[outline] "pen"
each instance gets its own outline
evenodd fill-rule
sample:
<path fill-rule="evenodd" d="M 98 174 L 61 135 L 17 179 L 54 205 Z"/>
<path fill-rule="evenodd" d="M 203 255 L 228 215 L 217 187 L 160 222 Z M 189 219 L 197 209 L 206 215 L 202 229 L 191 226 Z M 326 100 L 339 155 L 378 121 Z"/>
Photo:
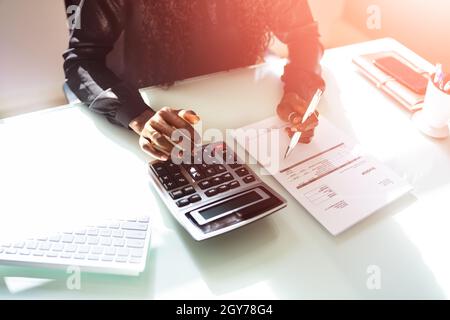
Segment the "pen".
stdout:
<path fill-rule="evenodd" d="M 435 73 L 434 82 L 435 84 L 440 85 L 440 81 L 441 82 L 443 77 L 443 73 L 442 64 L 437 64 L 435 69 Z"/>
<path fill-rule="evenodd" d="M 443 90 L 448 93 L 450 94 L 450 81 L 448 81 L 444 87 L 444 89 Z"/>
<path fill-rule="evenodd" d="M 323 91 L 320 89 L 318 89 L 312 99 L 302 119 L 301 124 L 303 124 L 315 111 L 320 101 L 321 95 L 322 97 Z M 302 133 L 303 132 L 297 131 L 292 137 L 291 139 L 288 147 L 285 154 L 284 159 L 286 159 L 293 150 L 298 143 L 301 137 Z"/>

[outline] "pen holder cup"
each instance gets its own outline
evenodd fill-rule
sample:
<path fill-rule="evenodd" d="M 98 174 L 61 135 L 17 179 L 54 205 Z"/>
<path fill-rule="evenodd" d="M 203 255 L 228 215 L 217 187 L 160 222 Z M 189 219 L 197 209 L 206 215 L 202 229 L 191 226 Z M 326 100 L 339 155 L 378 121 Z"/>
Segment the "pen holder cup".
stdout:
<path fill-rule="evenodd" d="M 422 110 L 415 113 L 413 117 L 413 120 L 418 128 L 420 130 L 425 134 L 431 137 L 440 139 L 447 138 L 449 135 L 450 107 L 450 94 L 447 93 L 439 89 L 435 83 L 430 79 L 428 85 Z"/>

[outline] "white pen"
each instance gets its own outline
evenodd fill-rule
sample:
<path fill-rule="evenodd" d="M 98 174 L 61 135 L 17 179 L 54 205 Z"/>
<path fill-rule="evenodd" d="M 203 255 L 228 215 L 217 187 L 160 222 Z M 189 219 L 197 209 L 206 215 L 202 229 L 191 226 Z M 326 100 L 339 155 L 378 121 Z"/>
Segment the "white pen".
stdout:
<path fill-rule="evenodd" d="M 443 91 L 444 91 L 450 94 L 450 81 L 448 81 L 444 87 Z"/>
<path fill-rule="evenodd" d="M 435 73 L 434 81 L 433 82 L 438 85 L 442 77 L 443 72 L 442 65 L 443 64 L 436 64 Z"/>

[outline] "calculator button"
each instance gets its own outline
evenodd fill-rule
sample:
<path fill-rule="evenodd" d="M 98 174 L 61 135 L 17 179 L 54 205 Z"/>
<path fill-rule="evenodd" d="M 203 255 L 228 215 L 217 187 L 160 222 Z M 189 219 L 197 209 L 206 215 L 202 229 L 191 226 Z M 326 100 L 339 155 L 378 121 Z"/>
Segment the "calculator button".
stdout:
<path fill-rule="evenodd" d="M 255 177 L 250 175 L 251 176 L 247 176 L 242 180 L 246 183 L 250 183 L 255 181 Z"/>
<path fill-rule="evenodd" d="M 201 200 L 201 197 L 198 195 L 196 194 L 194 195 L 189 198 L 189 202 L 192 203 L 193 203 L 197 202 Z"/>
<path fill-rule="evenodd" d="M 239 187 L 240 185 L 241 184 L 237 181 L 234 181 L 229 184 L 230 188 L 230 189 L 234 189 Z"/>
<path fill-rule="evenodd" d="M 176 190 L 178 191 L 174 191 L 170 193 L 171 197 L 175 200 L 180 198 L 184 196 L 184 194 L 182 190 Z"/>
<path fill-rule="evenodd" d="M 205 170 L 206 177 L 207 176 L 213 176 L 216 172 L 213 168 L 209 168 Z"/>
<path fill-rule="evenodd" d="M 180 200 L 176 203 L 178 207 L 183 207 L 189 205 L 190 203 L 188 199 L 184 199 Z"/>
<path fill-rule="evenodd" d="M 221 184 L 223 181 L 224 180 L 220 177 L 216 177 L 212 179 L 212 184 L 215 185 Z"/>
<path fill-rule="evenodd" d="M 218 190 L 214 188 L 208 190 L 204 193 L 209 197 L 211 197 L 218 194 Z"/>
<path fill-rule="evenodd" d="M 199 184 L 199 187 L 203 190 L 207 189 L 212 186 L 211 182 L 207 180 L 203 181 L 202 180 Z"/>
<path fill-rule="evenodd" d="M 219 192 L 222 192 L 220 193 L 228 191 L 230 188 L 228 185 L 220 185 L 222 186 L 218 187 Z"/>
<path fill-rule="evenodd" d="M 185 195 L 189 195 L 195 193 L 195 189 L 191 186 L 187 186 L 189 187 L 185 187 L 183 190 L 183 192 Z"/>
<path fill-rule="evenodd" d="M 232 169 L 236 169 L 242 166 L 242 164 L 234 163 L 233 164 L 229 164 L 229 165 Z"/>
<path fill-rule="evenodd" d="M 158 176 L 166 175 L 167 174 L 167 170 L 165 169 L 165 165 L 162 163 L 157 163 L 152 165 L 154 169 Z"/>
<path fill-rule="evenodd" d="M 245 168 L 241 168 L 237 170 L 236 169 L 236 174 L 241 177 L 242 177 L 249 174 L 248 170 Z"/>
<path fill-rule="evenodd" d="M 216 166 L 215 169 L 217 173 L 221 173 L 226 172 L 226 168 L 222 165 L 220 165 L 220 164 Z"/>
<path fill-rule="evenodd" d="M 164 184 L 164 188 L 169 191 L 177 187 L 176 183 L 172 181 L 169 182 L 165 183 Z"/>
<path fill-rule="evenodd" d="M 184 177 L 183 177 L 181 177 L 177 179 L 176 182 L 179 187 L 184 186 L 189 183 L 188 182 Z"/>
<path fill-rule="evenodd" d="M 227 182 L 233 180 L 233 178 L 231 174 L 228 173 L 224 175 L 223 174 L 222 178 L 224 182 Z"/>
<path fill-rule="evenodd" d="M 161 183 L 166 183 L 171 181 L 171 178 L 167 175 L 162 175 L 164 176 L 160 176 L 159 181 L 160 179 Z"/>

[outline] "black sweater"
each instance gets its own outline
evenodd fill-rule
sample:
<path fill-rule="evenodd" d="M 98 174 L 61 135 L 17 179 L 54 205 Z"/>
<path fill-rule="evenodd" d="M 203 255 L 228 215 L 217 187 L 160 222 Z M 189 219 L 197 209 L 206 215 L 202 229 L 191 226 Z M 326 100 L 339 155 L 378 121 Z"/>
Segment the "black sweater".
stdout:
<path fill-rule="evenodd" d="M 142 39 L 141 28 L 142 14 L 139 9 L 138 1 L 124 0 L 98 0 L 72 1 L 66 0 L 66 5 L 75 4 L 81 5 L 78 24 L 71 32 L 68 49 L 64 54 L 64 67 L 67 83 L 81 101 L 87 104 L 91 110 L 104 115 L 111 121 L 127 127 L 130 121 L 149 108 L 141 98 L 138 88 L 159 84 L 148 80 L 144 81 L 140 75 L 143 67 L 147 73 L 152 73 L 152 63 L 158 62 L 145 59 L 152 54 L 146 51 Z M 285 83 L 285 90 L 296 92 L 305 99 L 309 99 L 317 88 L 323 84 L 319 62 L 323 52 L 323 48 L 319 41 L 319 33 L 306 0 L 270 0 L 280 2 L 274 8 L 274 22 L 269 27 L 273 34 L 289 46 L 290 62 L 286 67 L 283 79 Z M 239 30 L 222 18 L 209 28 L 203 28 L 191 36 L 195 44 L 191 52 L 187 53 L 187 64 L 191 66 L 187 73 L 179 76 L 178 80 L 203 74 L 226 70 L 251 64 L 256 61 L 244 61 L 239 59 Z M 222 5 L 216 5 L 215 10 L 228 10 Z M 206 8 L 214 0 L 204 0 Z M 227 17 L 219 12 L 218 16 Z M 225 1 L 215 0 L 219 3 Z"/>

